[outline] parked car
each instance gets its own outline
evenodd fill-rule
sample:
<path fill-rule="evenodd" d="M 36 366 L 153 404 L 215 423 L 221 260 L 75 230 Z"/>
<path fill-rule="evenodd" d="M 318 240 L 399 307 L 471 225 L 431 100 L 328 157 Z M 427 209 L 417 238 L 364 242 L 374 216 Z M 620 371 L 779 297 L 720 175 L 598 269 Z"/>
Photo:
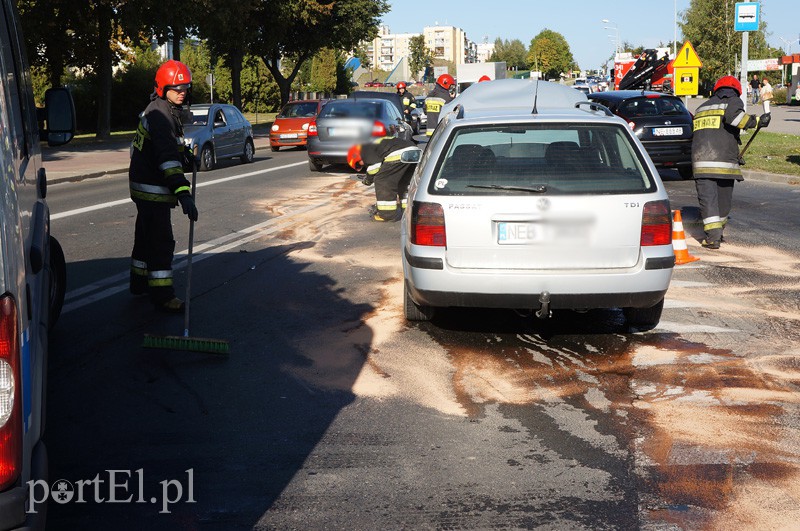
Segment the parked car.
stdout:
<path fill-rule="evenodd" d="M 66 287 L 66 269 L 65 256 L 59 243 L 51 234 L 51 218 L 48 204 L 46 174 L 42 161 L 37 113 L 15 2 L 11 0 L 0 0 L 0 529 L 45 529 L 48 496 L 32 496 L 29 482 L 44 483 L 47 494 L 48 470 L 47 450 L 42 437 L 45 429 L 49 332 L 58 318 L 63 305 Z M 62 87 L 45 92 L 41 119 L 47 124 L 46 139 L 51 146 L 65 144 L 73 138 L 75 130 L 75 108 L 69 92 Z"/>
<path fill-rule="evenodd" d="M 270 133 L 270 147 L 273 152 L 278 151 L 282 147 L 290 147 L 294 146 L 305 147 L 307 142 L 307 131 L 309 125 L 327 100 L 315 100 L 290 101 L 283 107 L 273 123 Z"/>
<path fill-rule="evenodd" d="M 184 124 L 184 134 L 185 140 L 199 162 L 200 169 L 206 171 L 214 169 L 220 159 L 240 157 L 243 163 L 253 163 L 255 152 L 252 127 L 250 123 L 234 105 L 216 103 L 191 105 L 192 121 Z"/>
<path fill-rule="evenodd" d="M 692 178 L 691 161 L 691 149 L 693 133 L 693 116 L 684 105 L 681 99 L 670 94 L 651 91 L 626 90 L 622 91 L 598 92 L 589 95 L 589 99 L 603 104 L 615 114 L 623 118 L 641 141 L 656 166 L 677 169 L 682 178 Z"/>
<path fill-rule="evenodd" d="M 414 109 L 414 113 L 416 114 L 419 125 L 419 129 L 427 128 L 427 116 L 425 112 L 424 104 L 425 98 L 424 96 L 416 96 L 416 109 Z"/>
<path fill-rule="evenodd" d="M 322 109 L 316 119 L 309 125 L 307 150 L 309 158 L 309 168 L 313 171 L 320 171 L 325 164 L 346 163 L 347 150 L 355 144 L 368 142 L 378 137 L 393 136 L 412 140 L 412 131 L 395 106 L 385 99 L 343 99 L 329 101 Z"/>
<path fill-rule="evenodd" d="M 403 111 L 403 105 L 400 96 L 395 92 L 361 91 L 353 91 L 348 96 L 349 99 L 384 99 L 392 103 L 397 109 L 403 118 L 407 117 Z M 412 114 L 406 121 L 411 127 L 414 135 L 419 134 L 420 126 L 417 115 Z"/>
<path fill-rule="evenodd" d="M 409 188 L 408 203 L 401 230 L 401 252 L 404 275 L 404 312 L 407 320 L 429 320 L 439 307 L 470 307 L 528 309 L 543 319 L 560 309 L 622 308 L 629 324 L 640 329 L 654 328 L 659 321 L 674 265 L 671 212 L 667 193 L 654 165 L 625 121 L 587 100 L 582 93 L 556 83 L 507 79 L 477 84 L 461 95 L 460 105 L 442 117 L 423 154 Z"/>

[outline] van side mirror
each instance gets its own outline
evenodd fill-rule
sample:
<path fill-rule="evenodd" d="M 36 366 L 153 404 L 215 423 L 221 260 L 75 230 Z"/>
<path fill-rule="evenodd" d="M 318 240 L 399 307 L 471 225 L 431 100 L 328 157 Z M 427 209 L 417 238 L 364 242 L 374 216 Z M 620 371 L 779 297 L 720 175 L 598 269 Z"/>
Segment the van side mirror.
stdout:
<path fill-rule="evenodd" d="M 57 146 L 65 144 L 69 142 L 73 139 L 75 132 L 76 116 L 74 103 L 71 94 L 65 87 L 49 88 L 45 93 L 45 129 L 48 145 L 53 146 Z"/>

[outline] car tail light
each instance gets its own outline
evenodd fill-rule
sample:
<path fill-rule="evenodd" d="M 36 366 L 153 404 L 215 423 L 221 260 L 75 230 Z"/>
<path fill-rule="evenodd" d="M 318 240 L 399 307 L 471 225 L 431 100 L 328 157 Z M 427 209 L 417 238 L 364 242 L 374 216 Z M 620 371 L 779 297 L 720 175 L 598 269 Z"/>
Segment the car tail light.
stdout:
<path fill-rule="evenodd" d="M 661 97 L 661 95 L 659 94 L 650 94 L 646 95 L 647 100 L 648 99 L 657 99 Z"/>
<path fill-rule="evenodd" d="M 386 136 L 387 132 L 386 128 L 383 123 L 379 121 L 375 121 L 372 128 L 372 136 L 377 137 Z"/>
<path fill-rule="evenodd" d="M 410 234 L 412 244 L 426 246 L 446 246 L 446 238 L 445 221 L 443 209 L 441 205 L 436 203 L 414 202 L 412 207 L 411 226 Z"/>
<path fill-rule="evenodd" d="M 640 242 L 641 246 L 647 246 L 670 245 L 672 242 L 672 223 L 671 214 L 668 201 L 655 201 L 644 203 Z"/>
<path fill-rule="evenodd" d="M 311 137 L 314 136 L 318 136 L 317 128 L 317 124 L 316 121 L 313 121 L 309 123 L 308 129 L 307 136 Z"/>
<path fill-rule="evenodd" d="M 4 490 L 15 482 L 19 474 L 21 463 L 21 395 L 17 315 L 16 301 L 10 296 L 6 295 L 0 298 L 0 491 Z"/>
<path fill-rule="evenodd" d="M 636 123 L 632 121 L 629 121 L 628 124 L 631 129 L 631 130 L 635 130 L 636 126 Z"/>

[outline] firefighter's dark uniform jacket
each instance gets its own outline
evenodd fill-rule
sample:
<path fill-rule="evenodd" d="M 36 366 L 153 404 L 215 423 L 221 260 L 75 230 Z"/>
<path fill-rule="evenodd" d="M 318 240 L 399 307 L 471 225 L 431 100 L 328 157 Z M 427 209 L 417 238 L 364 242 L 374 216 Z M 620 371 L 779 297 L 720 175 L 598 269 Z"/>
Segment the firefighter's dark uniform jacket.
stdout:
<path fill-rule="evenodd" d="M 129 180 L 130 194 L 137 207 L 137 216 L 131 266 L 131 291 L 135 293 L 149 292 L 152 300 L 158 304 L 174 297 L 172 265 L 175 244 L 169 211 L 177 205 L 177 195 L 190 194 L 190 184 L 184 174 L 185 154 L 183 140 L 183 129 L 180 115 L 182 108 L 175 106 L 153 93 L 149 104 L 142 114 L 131 147 L 131 159 L 129 169 Z"/>
<path fill-rule="evenodd" d="M 453 97 L 448 90 L 444 89 L 441 85 L 436 84 L 426 98 L 424 103 L 425 111 L 427 118 L 427 128 L 426 135 L 431 136 L 439 120 L 439 115 L 441 110 L 444 105 L 452 101 Z"/>
<path fill-rule="evenodd" d="M 377 216 L 384 220 L 394 220 L 398 213 L 398 198 L 402 209 L 406 207 L 407 189 L 416 165 L 401 162 L 401 154 L 405 151 L 419 149 L 414 142 L 394 137 L 384 137 L 373 143 L 362 145 L 361 152 L 361 157 L 366 169 L 367 178 L 375 182 Z"/>
<path fill-rule="evenodd" d="M 400 98 L 404 113 L 403 115 L 406 121 L 410 121 L 410 114 L 412 110 L 416 108 L 416 101 L 415 96 L 405 89 L 403 94 L 401 96 L 398 90 L 397 94 Z"/>
<path fill-rule="evenodd" d="M 717 90 L 711 98 L 697 109 L 693 122 L 692 165 L 695 179 L 728 179 L 743 180 L 739 162 L 740 130 L 757 126 L 758 118 L 745 112 L 743 102 L 735 90 L 726 87 Z"/>
<path fill-rule="evenodd" d="M 697 109 L 693 122 L 692 165 L 705 236 L 702 245 L 719 247 L 731 208 L 734 182 L 743 180 L 739 159 L 740 131 L 757 126 L 759 122 L 758 118 L 745 112 L 743 103 L 737 92 L 733 88 L 724 87 L 717 90 L 711 98 Z"/>

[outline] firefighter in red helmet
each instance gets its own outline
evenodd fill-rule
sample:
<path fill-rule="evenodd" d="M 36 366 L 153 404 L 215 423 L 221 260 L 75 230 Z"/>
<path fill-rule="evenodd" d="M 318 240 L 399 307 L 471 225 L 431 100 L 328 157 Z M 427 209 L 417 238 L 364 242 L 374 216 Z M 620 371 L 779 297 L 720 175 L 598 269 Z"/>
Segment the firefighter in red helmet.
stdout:
<path fill-rule="evenodd" d="M 408 91 L 406 83 L 401 81 L 396 86 L 396 92 L 400 98 L 403 109 L 403 116 L 406 122 L 411 123 L 412 119 L 411 114 L 416 107 L 416 101 L 414 95 Z"/>
<path fill-rule="evenodd" d="M 401 162 L 401 156 L 406 151 L 420 151 L 412 141 L 394 137 L 381 137 L 376 142 L 351 147 L 347 156 L 347 162 L 349 166 L 359 172 L 365 169 L 366 175 L 363 181 L 365 185 L 375 184 L 376 204 L 372 212 L 373 221 L 387 222 L 398 221 L 406 207 L 408 187 L 416 164 Z"/>
<path fill-rule="evenodd" d="M 194 221 L 198 220 L 198 213 L 185 172 L 191 170 L 194 163 L 193 156 L 184 145 L 181 113 L 188 110 L 192 76 L 187 66 L 179 61 L 168 60 L 159 67 L 155 76 L 155 89 L 150 98 L 150 102 L 141 115 L 132 144 L 129 171 L 130 194 L 137 208 L 134 242 L 131 258 L 130 291 L 135 295 L 148 294 L 156 309 L 171 313 L 181 313 L 184 309 L 184 301 L 176 298 L 173 285 L 172 264 L 175 244 L 171 221 L 171 209 L 180 203 L 184 214 Z"/>
<path fill-rule="evenodd" d="M 719 79 L 714 87 L 712 96 L 696 110 L 693 121 L 692 166 L 705 235 L 701 246 L 712 249 L 718 249 L 723 239 L 723 233 L 731 208 L 734 183 L 743 180 L 740 165 L 745 162 L 739 158 L 740 132 L 745 129 L 766 127 L 772 118 L 768 112 L 759 117 L 746 113 L 741 97 L 742 89 L 739 80 L 729 75 Z"/>
<path fill-rule="evenodd" d="M 427 126 L 426 135 L 431 136 L 439 120 L 439 115 L 442 107 L 453 99 L 450 89 L 454 87 L 455 81 L 451 75 L 447 74 L 441 74 L 438 78 L 434 87 L 426 98 L 424 104 L 427 117 Z"/>

